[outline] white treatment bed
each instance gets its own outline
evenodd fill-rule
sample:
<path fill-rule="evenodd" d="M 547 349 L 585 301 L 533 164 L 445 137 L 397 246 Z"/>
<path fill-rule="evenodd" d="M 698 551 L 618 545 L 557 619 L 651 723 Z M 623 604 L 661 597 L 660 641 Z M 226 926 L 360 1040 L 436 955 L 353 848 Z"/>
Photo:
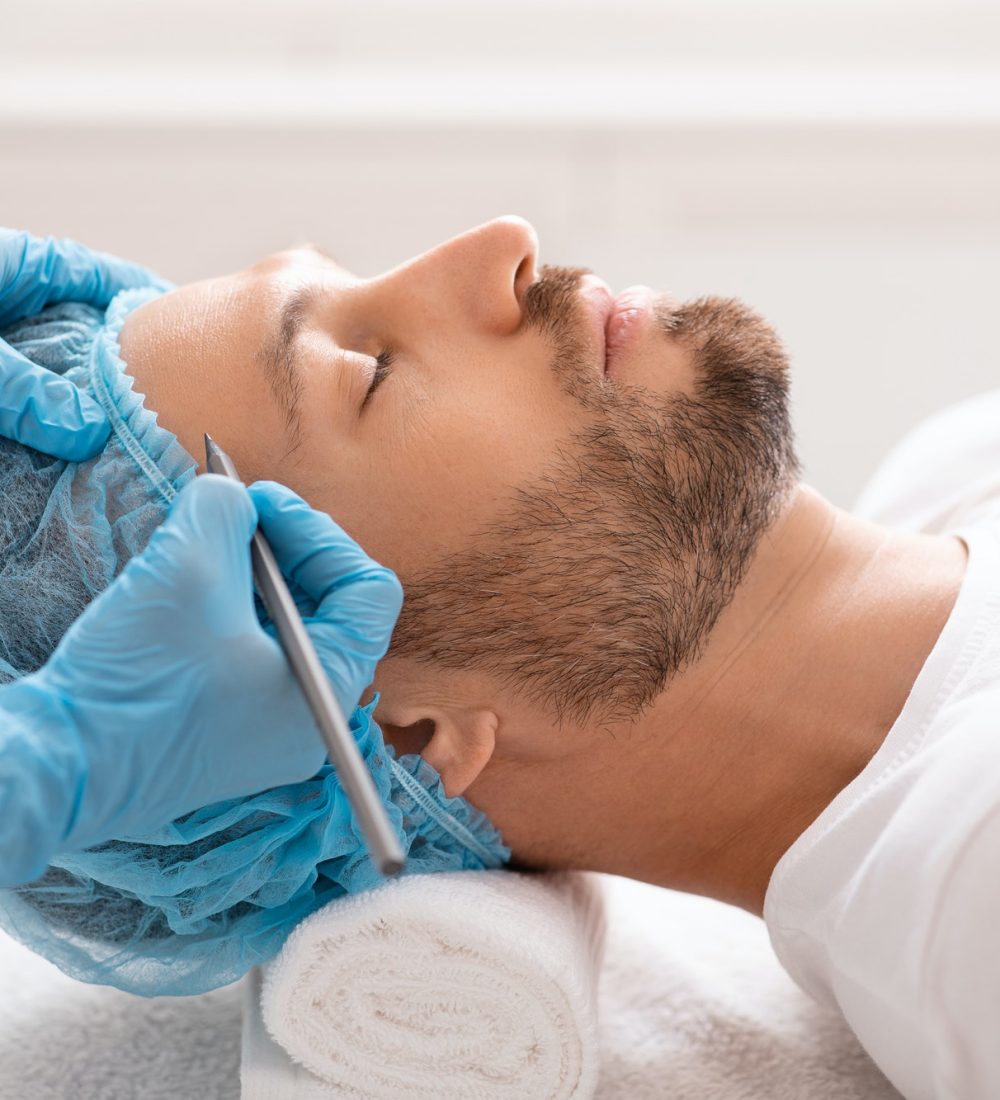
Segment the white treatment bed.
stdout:
<path fill-rule="evenodd" d="M 837 1015 L 811 1002 L 782 971 L 771 950 L 763 923 L 743 912 L 702 898 L 691 897 L 604 875 L 607 892 L 608 937 L 600 990 L 601 1076 L 597 1100 L 886 1100 L 899 1095 L 878 1071 Z M 75 983 L 0 933 L 0 1100 L 113 1100 L 170 1098 L 232 1100 L 240 1096 L 241 988 L 234 986 L 195 998 L 146 1000 L 114 990 Z"/>

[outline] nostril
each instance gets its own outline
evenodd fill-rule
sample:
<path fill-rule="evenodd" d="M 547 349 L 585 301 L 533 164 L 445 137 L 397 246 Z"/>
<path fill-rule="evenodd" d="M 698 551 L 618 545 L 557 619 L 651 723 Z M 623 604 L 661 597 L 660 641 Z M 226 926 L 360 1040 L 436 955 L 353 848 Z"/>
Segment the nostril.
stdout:
<path fill-rule="evenodd" d="M 537 276 L 535 269 L 535 255 L 530 253 L 521 260 L 515 272 L 513 288 L 518 305 L 523 307 L 523 301 L 525 293 L 530 285 L 536 280 Z"/>

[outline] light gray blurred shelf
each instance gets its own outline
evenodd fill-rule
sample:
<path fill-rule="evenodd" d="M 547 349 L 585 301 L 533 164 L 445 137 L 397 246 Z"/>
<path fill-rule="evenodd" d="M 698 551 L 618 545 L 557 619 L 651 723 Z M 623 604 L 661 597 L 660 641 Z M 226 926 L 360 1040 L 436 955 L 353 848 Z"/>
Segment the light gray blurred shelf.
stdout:
<path fill-rule="evenodd" d="M 106 69 L 75 63 L 6 63 L 0 73 L 0 125 L 32 127 L 53 125 L 175 127 L 332 127 L 366 131 L 421 127 L 436 129 L 497 127 L 525 131 L 556 129 L 628 132 L 674 128 L 786 127 L 933 130 L 950 127 L 994 131 L 1000 128 L 1000 73 L 991 70 L 810 68 L 790 65 L 765 70 L 745 65 L 722 68 L 639 68 L 610 63 L 596 70 L 561 67 L 555 72 L 472 65 L 462 58 L 439 70 L 416 65 L 373 63 L 360 67 L 339 63 L 291 71 L 269 67 L 235 67 L 223 58 L 214 68 L 136 64 L 125 57 Z"/>

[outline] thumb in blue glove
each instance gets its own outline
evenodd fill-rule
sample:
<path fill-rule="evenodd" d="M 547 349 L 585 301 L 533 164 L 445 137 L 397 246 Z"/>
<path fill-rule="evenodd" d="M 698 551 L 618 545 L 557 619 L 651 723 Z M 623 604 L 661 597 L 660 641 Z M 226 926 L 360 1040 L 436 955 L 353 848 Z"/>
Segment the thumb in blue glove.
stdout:
<path fill-rule="evenodd" d="M 0 326 L 34 315 L 50 304 L 69 300 L 104 308 L 122 288 L 152 285 L 165 290 L 172 286 L 144 268 L 90 249 L 70 239 L 39 238 L 22 231 L 0 229 Z M 82 461 L 93 456 L 104 446 L 111 428 L 101 407 L 72 383 L 30 362 L 0 339 L 0 435 L 69 461 Z"/>
<path fill-rule="evenodd" d="M 145 549 L 71 627 L 45 667 L 4 692 L 40 695 L 78 737 L 87 771 L 65 839 L 65 848 L 85 847 L 105 838 L 141 835 L 197 807 L 310 777 L 324 762 L 326 752 L 279 644 L 259 625 L 253 605 L 249 544 L 258 516 L 284 573 L 315 610 L 305 621 L 342 708 L 349 714 L 374 675 L 375 663 L 384 654 L 401 605 L 401 588 L 393 573 L 375 562 L 327 516 L 315 512 L 291 491 L 273 483 L 258 483 L 251 494 L 236 482 L 206 474 L 185 488 Z"/>

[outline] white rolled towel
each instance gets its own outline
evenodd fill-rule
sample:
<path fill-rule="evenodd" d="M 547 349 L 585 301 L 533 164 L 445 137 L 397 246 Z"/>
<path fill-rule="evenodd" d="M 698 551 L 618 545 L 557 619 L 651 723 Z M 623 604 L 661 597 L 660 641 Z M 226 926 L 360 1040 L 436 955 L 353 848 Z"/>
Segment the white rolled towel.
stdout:
<path fill-rule="evenodd" d="M 295 928 L 279 955 L 263 968 L 258 1010 L 269 1035 L 294 1060 L 325 1081 L 330 1096 L 363 1097 L 367 1100 L 582 1100 L 593 1096 L 598 1078 L 597 984 L 604 951 L 606 921 L 600 877 L 584 872 L 521 873 L 505 869 L 413 875 L 391 880 L 375 890 L 334 900 Z M 244 1097 L 253 1094 L 255 1052 L 246 1046 L 268 1042 L 261 1029 L 245 1028 L 243 1063 Z M 257 1059 L 269 1077 L 268 1094 L 276 1096 L 274 1056 Z M 287 1074 L 301 1073 L 289 1064 Z"/>

